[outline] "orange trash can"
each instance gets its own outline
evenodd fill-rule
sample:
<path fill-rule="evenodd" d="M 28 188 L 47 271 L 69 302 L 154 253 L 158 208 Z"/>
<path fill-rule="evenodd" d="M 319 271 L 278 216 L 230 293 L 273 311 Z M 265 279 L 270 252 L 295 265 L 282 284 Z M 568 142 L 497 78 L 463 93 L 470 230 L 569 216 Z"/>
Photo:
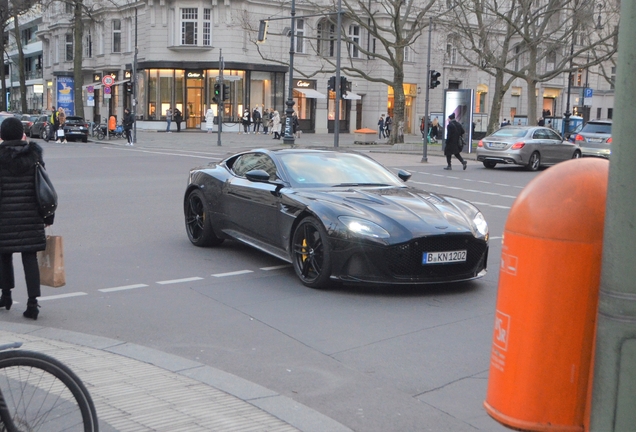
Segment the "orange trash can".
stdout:
<path fill-rule="evenodd" d="M 609 163 L 605 160 L 591 158 L 563 162 L 545 171 L 526 186 L 512 206 L 504 231 L 487 396 L 484 405 L 489 415 L 508 427 L 530 431 L 582 431 L 591 365 L 600 280 L 603 235 Z"/>

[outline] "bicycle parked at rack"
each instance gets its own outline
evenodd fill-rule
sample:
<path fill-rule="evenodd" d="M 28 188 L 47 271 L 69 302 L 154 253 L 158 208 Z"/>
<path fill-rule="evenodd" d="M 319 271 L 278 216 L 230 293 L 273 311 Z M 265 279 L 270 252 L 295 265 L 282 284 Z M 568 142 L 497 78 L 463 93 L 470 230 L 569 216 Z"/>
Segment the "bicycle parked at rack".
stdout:
<path fill-rule="evenodd" d="M 109 130 L 107 135 L 106 130 L 106 125 L 100 125 L 100 126 L 97 131 L 97 138 L 101 140 L 102 140 L 108 135 L 109 137 L 116 138 L 124 138 L 125 134 L 123 126 L 121 124 L 116 126 L 117 127 L 113 130 Z"/>
<path fill-rule="evenodd" d="M 88 391 L 78 376 L 59 360 L 41 353 L 19 349 L 22 344 L 17 342 L 0 346 L 0 431 L 13 432 L 40 431 L 44 432 L 71 431 L 98 432 L 98 420 L 94 404 Z"/>

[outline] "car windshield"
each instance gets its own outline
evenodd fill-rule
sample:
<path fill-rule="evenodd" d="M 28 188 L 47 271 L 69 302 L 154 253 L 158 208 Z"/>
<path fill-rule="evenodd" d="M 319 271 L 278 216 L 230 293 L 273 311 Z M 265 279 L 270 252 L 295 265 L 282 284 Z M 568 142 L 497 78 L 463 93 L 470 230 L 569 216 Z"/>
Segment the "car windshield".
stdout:
<path fill-rule="evenodd" d="M 494 132 L 491 136 L 494 137 L 504 138 L 511 137 L 517 138 L 524 137 L 527 133 L 528 129 L 524 129 L 511 127 L 504 127 Z"/>
<path fill-rule="evenodd" d="M 607 134 L 611 134 L 611 129 L 612 125 L 607 123 L 596 123 L 588 122 L 581 130 L 582 133 L 588 133 Z"/>
<path fill-rule="evenodd" d="M 293 187 L 338 187 L 361 186 L 403 186 L 402 182 L 392 173 L 377 163 L 361 155 L 342 153 L 326 152 L 324 153 L 284 153 L 279 156 L 286 169 Z"/>

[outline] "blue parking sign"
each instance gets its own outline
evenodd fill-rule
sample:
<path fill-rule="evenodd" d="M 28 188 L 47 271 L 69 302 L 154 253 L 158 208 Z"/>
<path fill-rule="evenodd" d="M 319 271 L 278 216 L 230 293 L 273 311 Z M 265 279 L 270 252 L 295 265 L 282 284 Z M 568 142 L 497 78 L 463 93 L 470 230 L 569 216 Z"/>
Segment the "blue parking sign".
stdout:
<path fill-rule="evenodd" d="M 584 98 L 592 98 L 593 96 L 593 89 L 591 88 L 585 88 L 584 93 Z"/>

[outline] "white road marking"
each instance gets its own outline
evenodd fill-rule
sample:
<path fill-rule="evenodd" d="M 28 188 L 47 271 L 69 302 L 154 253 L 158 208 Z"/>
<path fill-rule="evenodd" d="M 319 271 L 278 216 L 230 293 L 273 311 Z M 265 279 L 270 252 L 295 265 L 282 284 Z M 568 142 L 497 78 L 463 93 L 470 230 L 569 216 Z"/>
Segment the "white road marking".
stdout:
<path fill-rule="evenodd" d="M 268 267 L 260 268 L 260 270 L 268 271 L 282 269 L 291 267 L 290 263 L 285 265 L 274 266 Z"/>
<path fill-rule="evenodd" d="M 83 292 L 77 292 L 73 293 L 63 294 L 58 295 L 46 296 L 42 297 L 38 297 L 38 301 L 54 300 L 59 299 L 71 297 L 82 296 L 87 295 L 87 293 Z"/>
<path fill-rule="evenodd" d="M 112 292 L 126 290 L 134 289 L 139 288 L 148 287 L 148 285 L 144 284 L 133 284 L 135 285 L 130 285 L 114 287 L 101 289 L 98 289 L 98 291 L 103 292 Z"/>
<path fill-rule="evenodd" d="M 201 280 L 204 278 L 198 277 L 189 277 L 191 278 L 187 278 L 179 279 L 162 281 L 158 281 L 155 283 L 163 285 L 181 283 Z"/>
<path fill-rule="evenodd" d="M 177 156 L 195 158 L 200 158 L 211 159 L 214 157 L 222 156 L 221 155 L 213 154 L 207 156 L 203 155 L 194 155 L 188 154 L 170 153 L 166 152 L 154 151 L 135 149 L 126 148 L 112 147 L 104 147 L 105 149 L 114 150 L 126 151 L 131 152 L 129 151 L 137 152 L 153 154 L 164 155 Z"/>
<path fill-rule="evenodd" d="M 472 189 L 467 189 L 462 187 L 452 186 L 442 184 L 438 184 L 425 182 L 411 181 L 411 183 L 419 184 L 423 185 L 428 186 L 443 188 L 454 190 L 460 190 L 464 192 L 472 193 L 476 193 L 486 195 L 512 199 L 516 199 L 518 197 L 510 195 L 499 194 L 487 191 L 483 191 Z M 508 207 L 502 207 L 505 208 L 510 208 Z"/>
<path fill-rule="evenodd" d="M 223 277 L 239 275 L 251 273 L 253 273 L 253 271 L 251 270 L 242 270 L 238 271 L 230 272 L 225 273 L 213 274 L 210 276 L 217 277 Z"/>

